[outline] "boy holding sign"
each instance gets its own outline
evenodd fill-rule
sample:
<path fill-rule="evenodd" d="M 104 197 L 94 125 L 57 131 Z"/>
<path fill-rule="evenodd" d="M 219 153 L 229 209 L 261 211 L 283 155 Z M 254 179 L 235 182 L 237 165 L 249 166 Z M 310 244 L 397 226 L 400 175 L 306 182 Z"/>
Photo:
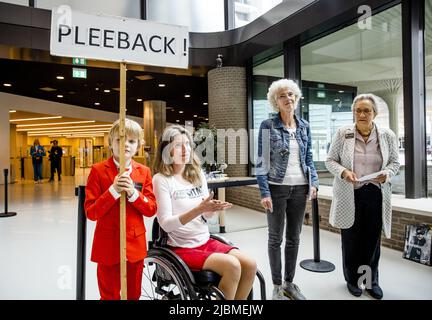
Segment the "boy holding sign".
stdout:
<path fill-rule="evenodd" d="M 97 272 L 99 290 L 102 300 L 120 300 L 120 251 L 119 200 L 121 192 L 125 192 L 127 197 L 126 214 L 127 296 L 128 300 L 138 300 L 141 294 L 141 285 L 143 265 L 143 261 L 147 254 L 146 239 L 146 233 L 143 216 L 152 217 L 156 212 L 156 202 L 152 187 L 152 179 L 150 169 L 132 160 L 133 157 L 143 142 L 143 131 L 139 124 L 127 118 L 125 124 L 126 139 L 125 146 L 125 164 L 126 169 L 123 174 L 119 174 L 119 158 L 120 152 L 119 121 L 114 122 L 109 134 L 109 146 L 114 156 L 105 161 L 94 165 L 89 175 L 86 190 L 85 210 L 87 216 L 90 220 L 97 221 L 93 243 L 91 261 L 98 263 Z"/>

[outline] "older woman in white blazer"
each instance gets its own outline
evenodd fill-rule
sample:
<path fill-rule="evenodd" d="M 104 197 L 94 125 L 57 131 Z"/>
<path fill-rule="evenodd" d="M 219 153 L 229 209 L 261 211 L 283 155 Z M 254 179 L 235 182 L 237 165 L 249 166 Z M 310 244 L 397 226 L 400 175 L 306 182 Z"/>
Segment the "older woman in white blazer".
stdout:
<path fill-rule="evenodd" d="M 333 198 L 330 211 L 329 223 L 333 226 L 341 229 L 343 267 L 344 275 L 349 292 L 358 298 L 363 293 L 361 286 L 364 278 L 366 291 L 374 298 L 380 299 L 384 296 L 378 280 L 378 266 L 380 254 L 381 229 L 386 237 L 390 239 L 391 231 L 391 177 L 397 174 L 399 167 L 397 139 L 393 131 L 378 127 L 374 120 L 378 112 L 379 98 L 372 94 L 359 94 L 353 101 L 352 108 L 355 120 L 355 124 L 341 127 L 335 135 L 330 147 L 326 162 L 326 167 L 335 177 L 333 187 Z M 361 178 L 372 175 L 368 180 Z"/>

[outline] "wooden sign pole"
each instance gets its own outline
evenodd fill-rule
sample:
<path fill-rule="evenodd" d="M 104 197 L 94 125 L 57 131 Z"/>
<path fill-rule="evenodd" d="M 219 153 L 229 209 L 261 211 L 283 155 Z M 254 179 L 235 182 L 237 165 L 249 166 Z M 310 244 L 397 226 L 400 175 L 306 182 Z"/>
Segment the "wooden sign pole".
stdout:
<path fill-rule="evenodd" d="M 126 245 L 126 196 L 125 191 L 121 192 L 120 205 L 120 274 L 121 296 L 121 300 L 127 300 L 127 268 Z M 119 158 L 120 168 L 119 172 L 122 173 L 125 171 L 125 141 L 126 137 L 125 132 L 126 104 L 126 72 L 127 70 L 125 62 L 120 62 L 120 98 L 119 125 L 120 151 Z"/>

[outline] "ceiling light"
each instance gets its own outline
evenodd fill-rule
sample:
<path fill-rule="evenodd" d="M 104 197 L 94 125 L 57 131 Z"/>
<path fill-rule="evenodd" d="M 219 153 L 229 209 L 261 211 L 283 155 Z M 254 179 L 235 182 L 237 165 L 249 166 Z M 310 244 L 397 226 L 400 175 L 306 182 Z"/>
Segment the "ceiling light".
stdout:
<path fill-rule="evenodd" d="M 34 131 L 30 133 L 47 133 L 58 132 L 62 133 L 73 132 L 79 132 L 86 131 L 84 132 L 96 131 L 100 131 L 109 132 L 110 128 L 108 127 L 104 128 L 98 128 L 80 129 L 57 129 L 55 130 L 51 128 L 49 129 L 41 129 L 38 131 Z"/>
<path fill-rule="evenodd" d="M 70 130 L 72 129 L 62 130 L 51 130 L 37 131 L 29 132 L 28 135 L 39 135 L 58 134 L 76 134 L 85 132 L 86 133 L 107 133 L 110 131 L 109 128 L 97 128 L 95 129 L 76 129 Z"/>
<path fill-rule="evenodd" d="M 105 89 L 104 91 L 105 93 L 109 93 L 111 91 L 109 89 Z"/>
<path fill-rule="evenodd" d="M 342 90 L 337 91 L 340 93 L 344 93 L 344 91 Z"/>
<path fill-rule="evenodd" d="M 65 79 L 64 78 L 64 76 L 57 76 L 56 79 L 61 80 Z"/>
<path fill-rule="evenodd" d="M 99 88 L 97 87 L 94 89 L 97 91 L 99 91 Z"/>
<path fill-rule="evenodd" d="M 180 122 L 181 121 L 177 119 L 176 122 Z"/>
<path fill-rule="evenodd" d="M 136 79 L 141 80 L 149 80 L 153 79 L 153 76 L 149 75 L 142 75 L 138 76 L 135 76 Z"/>
<path fill-rule="evenodd" d="M 338 101 L 337 102 L 341 100 L 339 99 L 334 99 L 334 101 Z"/>
<path fill-rule="evenodd" d="M 186 98 L 190 98 L 190 95 L 189 94 L 185 94 L 184 97 Z"/>
<path fill-rule="evenodd" d="M 89 123 L 93 123 L 96 121 L 94 120 L 84 120 L 82 121 L 78 121 L 60 122 L 43 123 L 35 124 L 31 124 L 17 125 L 17 128 L 29 127 L 42 126 L 60 125 L 67 124 L 65 125 L 72 124 L 76 124 Z"/>
<path fill-rule="evenodd" d="M 159 87 L 165 87 L 166 85 L 162 83 L 158 84 Z"/>
<path fill-rule="evenodd" d="M 56 91 L 57 89 L 49 87 L 42 87 L 38 89 L 40 90 L 49 92 L 53 91 Z"/>
<path fill-rule="evenodd" d="M 208 103 L 207 102 L 203 102 L 203 105 L 208 105 Z"/>
<path fill-rule="evenodd" d="M 107 125 L 85 125 L 69 126 L 49 127 L 43 127 L 25 128 L 17 128 L 17 132 L 21 132 L 26 131 L 30 132 L 31 131 L 52 130 L 57 129 L 70 129 L 89 128 L 100 128 L 101 130 L 108 129 L 113 125 L 109 124 Z"/>
<path fill-rule="evenodd" d="M 184 112 L 180 110 L 179 113 L 182 114 Z"/>
<path fill-rule="evenodd" d="M 63 95 L 59 95 L 61 94 L 57 95 L 58 98 L 63 98 Z"/>
<path fill-rule="evenodd" d="M 15 110 L 9 110 L 9 113 L 14 113 L 18 111 Z"/>
<path fill-rule="evenodd" d="M 36 133 L 29 133 L 28 136 L 68 136 L 85 135 L 89 136 L 98 135 L 103 136 L 105 132 L 106 133 L 110 132 L 109 131 L 103 132 L 90 132 L 83 131 L 79 132 L 72 133 L 64 132 L 54 132 L 48 133 L 44 132 Z"/>
<path fill-rule="evenodd" d="M 137 102 L 141 102 L 142 100 L 143 99 L 139 98 L 138 97 Z"/>
<path fill-rule="evenodd" d="M 193 117 L 197 117 L 197 115 L 193 115 Z"/>
<path fill-rule="evenodd" d="M 7 87 L 11 87 L 12 85 L 9 83 L 3 83 L 3 86 Z"/>
<path fill-rule="evenodd" d="M 16 119 L 12 119 L 8 120 L 11 122 L 24 121 L 32 121 L 39 120 L 54 119 L 58 119 L 63 117 L 61 116 L 52 116 L 48 117 L 42 117 L 30 118 Z"/>
<path fill-rule="evenodd" d="M 210 119 L 206 118 L 204 119 L 207 121 Z"/>
<path fill-rule="evenodd" d="M 95 103 L 93 104 L 97 106 L 101 104 L 99 102 L 95 102 Z"/>

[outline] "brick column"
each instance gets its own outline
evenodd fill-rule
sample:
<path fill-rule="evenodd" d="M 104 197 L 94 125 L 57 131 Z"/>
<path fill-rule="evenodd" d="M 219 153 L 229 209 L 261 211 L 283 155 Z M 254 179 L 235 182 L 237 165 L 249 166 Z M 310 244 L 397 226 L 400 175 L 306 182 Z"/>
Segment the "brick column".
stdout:
<path fill-rule="evenodd" d="M 209 114 L 209 122 L 210 126 L 214 126 L 218 129 L 230 129 L 236 133 L 247 133 L 247 111 L 246 88 L 246 75 L 245 68 L 241 67 L 220 67 L 209 71 L 208 76 Z M 248 148 L 248 140 L 244 143 L 240 144 L 240 138 L 236 138 L 236 148 L 235 146 L 236 159 L 234 164 L 228 163 L 228 139 L 225 140 L 225 162 L 229 165 L 225 171 L 230 177 L 239 176 L 248 176 L 248 163 L 240 164 L 241 154 L 247 158 Z"/>

